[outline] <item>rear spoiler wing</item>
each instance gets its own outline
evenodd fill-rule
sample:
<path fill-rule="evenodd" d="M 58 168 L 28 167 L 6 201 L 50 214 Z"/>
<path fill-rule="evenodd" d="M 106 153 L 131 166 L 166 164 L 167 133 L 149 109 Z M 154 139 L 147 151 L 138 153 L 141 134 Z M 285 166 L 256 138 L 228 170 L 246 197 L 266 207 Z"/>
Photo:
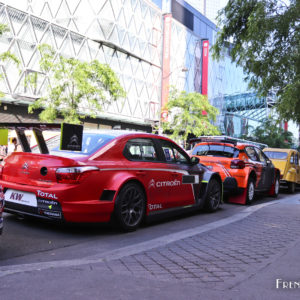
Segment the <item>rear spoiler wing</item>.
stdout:
<path fill-rule="evenodd" d="M 195 143 L 206 142 L 216 142 L 233 144 L 234 146 L 238 144 L 236 143 L 243 143 L 247 144 L 254 145 L 262 149 L 268 147 L 268 145 L 266 144 L 255 142 L 248 140 L 247 140 L 236 138 L 225 136 L 201 136 L 203 137 L 193 138 L 189 139 L 188 144 L 193 145 L 194 147 Z"/>
<path fill-rule="evenodd" d="M 233 139 L 226 137 L 221 137 L 223 136 L 217 137 L 218 136 L 214 137 L 204 136 L 203 137 L 193 138 L 189 139 L 188 143 L 191 144 L 199 143 L 204 142 L 212 142 L 227 143 L 235 145 L 237 144 L 237 141 Z"/>
<path fill-rule="evenodd" d="M 25 134 L 25 130 L 32 130 L 36 138 L 39 149 L 42 154 L 49 154 L 49 150 L 46 143 L 42 132 L 46 130 L 52 130 L 56 131 L 61 129 L 61 124 L 38 123 L 0 123 L 0 129 L 6 129 L 15 130 L 17 135 L 18 139 L 20 142 L 22 149 L 23 152 L 31 152 L 31 149 Z"/>

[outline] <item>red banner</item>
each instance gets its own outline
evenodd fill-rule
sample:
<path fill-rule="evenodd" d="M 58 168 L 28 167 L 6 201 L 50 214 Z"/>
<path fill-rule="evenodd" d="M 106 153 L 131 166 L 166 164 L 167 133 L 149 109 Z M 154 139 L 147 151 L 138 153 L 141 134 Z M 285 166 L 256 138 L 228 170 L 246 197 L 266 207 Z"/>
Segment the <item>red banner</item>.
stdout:
<path fill-rule="evenodd" d="M 201 91 L 203 95 L 207 95 L 208 89 L 208 65 L 209 47 L 209 42 L 208 40 L 204 40 L 202 43 L 202 86 Z"/>
<path fill-rule="evenodd" d="M 172 15 L 170 14 L 165 14 L 164 17 L 164 21 L 163 42 L 163 51 L 162 72 L 162 77 L 161 98 L 161 120 L 162 122 L 166 122 L 168 118 L 168 112 L 166 108 L 165 107 L 168 101 L 169 92 L 169 88 L 170 66 L 170 51 L 171 33 L 171 29 Z"/>

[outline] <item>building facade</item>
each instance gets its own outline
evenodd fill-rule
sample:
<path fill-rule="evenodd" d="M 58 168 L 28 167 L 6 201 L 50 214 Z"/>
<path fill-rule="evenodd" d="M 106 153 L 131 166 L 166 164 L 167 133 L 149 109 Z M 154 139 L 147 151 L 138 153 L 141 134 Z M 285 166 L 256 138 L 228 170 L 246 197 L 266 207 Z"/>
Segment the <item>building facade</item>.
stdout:
<path fill-rule="evenodd" d="M 228 56 L 219 62 L 213 61 L 209 53 L 205 61 L 205 45 L 211 45 L 215 42 L 217 31 L 216 25 L 197 10 L 182 0 L 50 0 L 8 0 L 0 2 L 0 23 L 7 24 L 10 30 L 0 37 L 0 54 L 8 50 L 18 57 L 21 63 L 19 68 L 11 62 L 2 62 L 0 66 L 1 75 L 0 90 L 5 93 L 0 110 L 0 116 L 3 120 L 20 121 L 37 120 L 37 114 L 27 115 L 27 106 L 45 93 L 49 80 L 47 74 L 40 74 L 37 85 L 32 86 L 26 82 L 26 75 L 35 72 L 40 72 L 38 45 L 46 43 L 52 46 L 57 53 L 87 61 L 95 59 L 108 64 L 117 74 L 123 87 L 127 93 L 126 97 L 104 107 L 103 112 L 98 113 L 97 119 L 86 119 L 86 126 L 97 128 L 118 127 L 150 131 L 153 125 L 160 121 L 162 107 L 167 100 L 169 86 L 173 85 L 188 92 L 196 91 L 207 95 L 212 104 L 219 108 L 221 113 L 217 123 L 226 133 L 226 96 L 247 93 L 247 84 L 243 81 L 243 71 L 231 63 Z M 84 114 L 84 106 L 80 109 Z M 240 124 L 246 121 L 240 119 Z"/>

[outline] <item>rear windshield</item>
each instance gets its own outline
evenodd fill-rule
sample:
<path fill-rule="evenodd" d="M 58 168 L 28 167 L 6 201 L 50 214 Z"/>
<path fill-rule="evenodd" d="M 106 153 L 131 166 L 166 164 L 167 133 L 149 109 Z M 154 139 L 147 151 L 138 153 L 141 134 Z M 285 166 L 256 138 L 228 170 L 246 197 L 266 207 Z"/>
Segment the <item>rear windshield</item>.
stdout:
<path fill-rule="evenodd" d="M 238 157 L 239 153 L 239 150 L 233 147 L 222 145 L 218 145 L 209 144 L 205 145 L 199 145 L 194 148 L 192 152 L 192 155 L 204 156 L 208 156 L 227 157 L 229 158 Z"/>
<path fill-rule="evenodd" d="M 51 154 L 56 154 L 52 152 L 80 155 L 90 155 L 92 154 L 105 145 L 110 141 L 116 137 L 105 134 L 89 133 L 83 133 L 82 150 L 80 151 L 73 151 L 61 150 L 59 149 L 60 145 L 60 135 L 55 136 L 46 141 L 46 143 Z M 32 148 L 32 152 L 39 152 L 39 150 L 37 146 Z"/>
<path fill-rule="evenodd" d="M 284 152 L 280 152 L 268 151 L 264 151 L 264 153 L 269 157 L 267 158 L 274 159 L 287 159 L 288 155 L 288 153 Z"/>

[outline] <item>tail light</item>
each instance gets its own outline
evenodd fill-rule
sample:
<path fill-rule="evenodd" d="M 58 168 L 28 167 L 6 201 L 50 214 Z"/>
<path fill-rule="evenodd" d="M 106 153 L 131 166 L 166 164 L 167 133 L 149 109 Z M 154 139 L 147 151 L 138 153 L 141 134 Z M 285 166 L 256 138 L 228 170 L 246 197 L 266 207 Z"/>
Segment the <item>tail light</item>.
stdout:
<path fill-rule="evenodd" d="M 245 162 L 243 160 L 235 159 L 231 161 L 231 163 L 230 168 L 233 169 L 244 169 L 245 167 Z"/>
<path fill-rule="evenodd" d="M 96 167 L 92 166 L 86 166 L 82 167 L 74 167 L 58 168 L 56 171 L 56 178 L 58 183 L 77 184 L 79 183 L 92 172 L 96 171 L 100 171 L 100 169 Z"/>

